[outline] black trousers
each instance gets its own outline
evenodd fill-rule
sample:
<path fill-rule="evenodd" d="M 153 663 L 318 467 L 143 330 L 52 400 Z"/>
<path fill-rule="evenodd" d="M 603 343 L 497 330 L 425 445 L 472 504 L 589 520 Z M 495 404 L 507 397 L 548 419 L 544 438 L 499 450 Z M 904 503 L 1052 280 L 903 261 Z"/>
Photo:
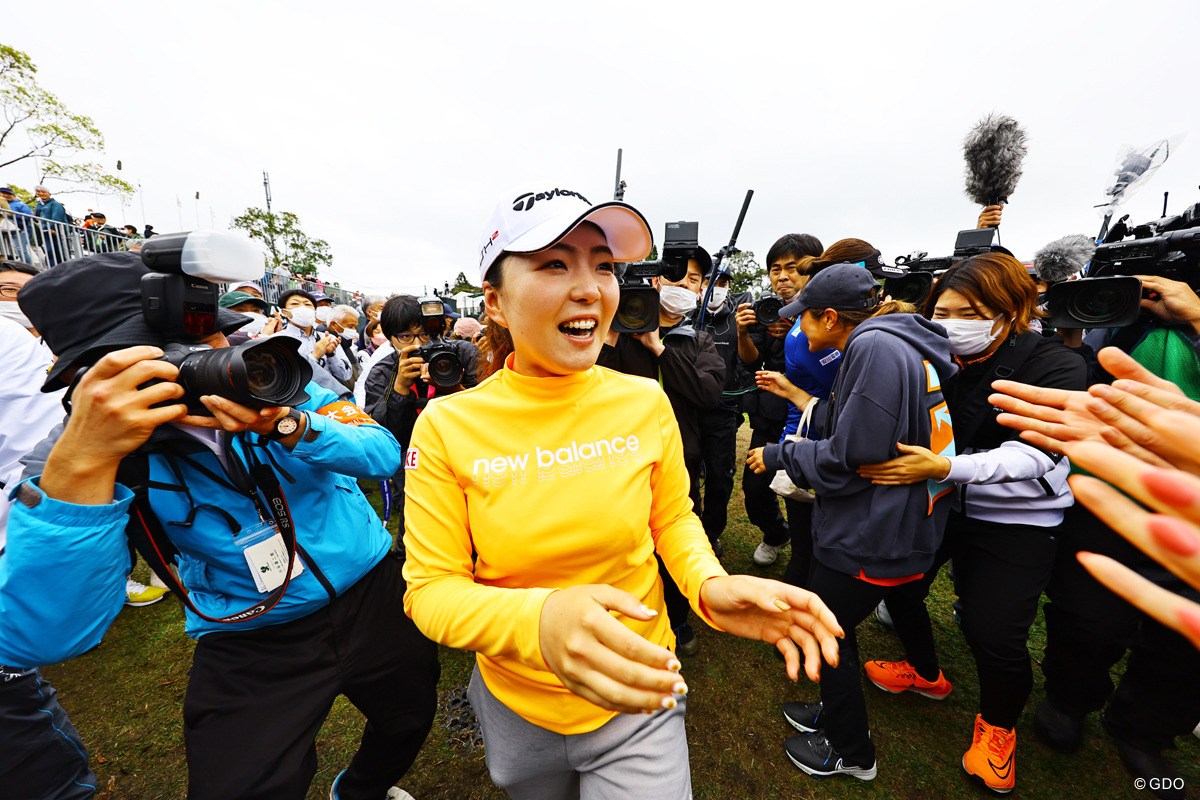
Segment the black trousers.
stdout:
<path fill-rule="evenodd" d="M 189 799 L 304 800 L 317 766 L 315 738 L 337 695 L 344 694 L 367 718 L 360 746 L 337 787 L 342 800 L 377 800 L 408 771 L 431 727 L 436 705 L 436 686 L 439 675 L 436 646 L 422 635 L 401 608 L 405 586 L 399 560 L 386 556 L 371 572 L 325 608 L 298 620 L 250 631 L 206 634 L 197 642 L 184 708 L 184 732 L 189 767 Z"/>
<path fill-rule="evenodd" d="M 97 790 L 97 779 L 88 766 L 88 756 L 79 735 L 57 700 L 56 692 L 37 670 L 24 671 L 0 666 L 0 796 L 7 800 L 82 800 L 93 797 Z"/>
<path fill-rule="evenodd" d="M 1169 574 L 1080 505 L 1069 510 L 1063 547 L 1047 591 L 1049 601 L 1044 608 L 1048 640 L 1042 666 L 1047 697 L 1060 709 L 1080 716 L 1107 706 L 1106 718 L 1115 735 L 1144 751 L 1159 752 L 1171 744 L 1175 737 L 1190 732 L 1200 719 L 1200 654 L 1184 637 L 1147 616 L 1096 581 L 1077 561 L 1074 554 L 1081 549 L 1102 553 L 1142 572 L 1162 586 L 1197 600 L 1197 592 Z M 1114 692 L 1109 670 L 1130 650 L 1125 672 Z"/>
<path fill-rule="evenodd" d="M 719 405 L 715 408 L 702 412 L 700 416 L 700 440 L 704 479 L 703 496 L 703 508 L 700 514 L 702 523 L 710 542 L 715 542 L 722 534 L 726 526 L 728 505 L 733 491 L 737 457 L 736 444 L 737 431 L 744 419 L 740 409 L 732 409 Z"/>
<path fill-rule="evenodd" d="M 659 569 L 660 577 L 664 585 L 664 601 L 672 629 L 677 630 L 689 622 L 690 614 L 690 604 L 666 568 L 664 562 L 656 553 Z M 701 501 L 699 473 L 700 467 L 699 463 L 688 463 L 687 467 L 689 475 L 689 496 L 693 505 L 693 512 L 699 516 Z"/>
<path fill-rule="evenodd" d="M 955 583 L 961 602 L 962 628 L 975 659 L 980 689 L 980 713 L 989 724 L 1011 729 L 1015 726 L 1032 690 L 1033 676 L 1027 641 L 1043 591 L 1049 581 L 1056 555 L 1058 527 L 1049 528 L 982 521 L 952 511 L 934 567 L 921 579 L 893 588 L 887 597 L 887 606 L 912 666 L 927 680 L 937 679 L 939 667 L 925 599 L 938 570 L 950 557 L 954 559 Z"/>
<path fill-rule="evenodd" d="M 822 663 L 820 688 L 825 717 L 825 733 L 831 743 L 846 761 L 867 768 L 876 762 L 875 747 L 869 735 L 869 724 L 860 674 L 860 666 L 855 627 L 870 614 L 892 588 L 873 584 L 831 569 L 814 559 L 809 577 L 809 590 L 817 594 L 835 615 L 846 634 L 839 642 L 839 666 L 834 668 Z"/>
<path fill-rule="evenodd" d="M 749 521 L 763 531 L 763 541 L 769 545 L 779 547 L 790 541 L 788 524 L 780 510 L 779 497 L 769 486 L 774 474 L 768 473 L 757 474 L 747 466 L 743 469 L 742 484 L 745 508 Z M 754 449 L 778 442 L 784 426 L 782 421 L 770 428 L 752 428 L 749 449 Z"/>
<path fill-rule="evenodd" d="M 809 588 L 807 584 L 810 571 L 814 562 L 812 524 L 814 504 L 785 499 L 785 507 L 787 511 L 787 521 L 791 544 L 789 562 L 783 577 L 784 582 L 803 588 Z"/>

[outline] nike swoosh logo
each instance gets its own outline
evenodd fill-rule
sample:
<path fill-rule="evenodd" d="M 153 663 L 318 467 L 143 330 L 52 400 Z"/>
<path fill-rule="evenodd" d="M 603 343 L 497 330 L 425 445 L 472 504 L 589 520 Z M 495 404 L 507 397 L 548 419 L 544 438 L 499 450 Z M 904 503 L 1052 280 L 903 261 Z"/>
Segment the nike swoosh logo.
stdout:
<path fill-rule="evenodd" d="M 1007 780 L 1012 771 L 1014 763 L 1015 749 L 1003 764 L 999 768 L 989 760 L 989 764 L 992 768 L 994 773 L 1003 780 Z"/>

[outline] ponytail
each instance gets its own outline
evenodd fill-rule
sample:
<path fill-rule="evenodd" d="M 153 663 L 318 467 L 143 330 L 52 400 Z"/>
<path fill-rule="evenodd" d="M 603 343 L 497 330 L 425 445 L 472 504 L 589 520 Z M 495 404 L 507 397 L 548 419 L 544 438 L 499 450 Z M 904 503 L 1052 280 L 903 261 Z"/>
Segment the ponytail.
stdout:
<path fill-rule="evenodd" d="M 503 368 L 509 355 L 515 351 L 510 331 L 494 320 L 489 319 L 483 333 L 483 337 L 479 345 L 480 357 L 477 368 L 477 376 L 480 381 Z M 507 260 L 507 254 L 502 252 L 487 271 L 485 282 L 495 289 L 500 289 L 503 279 L 504 267 Z"/>

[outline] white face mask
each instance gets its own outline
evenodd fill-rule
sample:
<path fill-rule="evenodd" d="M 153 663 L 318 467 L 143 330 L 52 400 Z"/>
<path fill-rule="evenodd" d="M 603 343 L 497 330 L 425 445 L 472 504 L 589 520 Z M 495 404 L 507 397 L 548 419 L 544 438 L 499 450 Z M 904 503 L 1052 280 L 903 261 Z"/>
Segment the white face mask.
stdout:
<path fill-rule="evenodd" d="M 352 341 L 357 338 L 357 330 L 350 328 L 345 328 L 340 332 L 340 337 L 348 341 Z"/>
<path fill-rule="evenodd" d="M 992 332 L 998 322 L 1003 323 L 1003 316 L 999 315 L 989 320 L 940 319 L 935 321 L 946 330 L 950 341 L 949 348 L 953 355 L 973 355 L 984 351 L 997 339 L 1005 327 L 1002 323 Z"/>
<path fill-rule="evenodd" d="M 307 328 L 312 327 L 316 320 L 316 310 L 307 306 L 298 306 L 286 310 L 292 323 L 297 326 L 303 328 Z"/>
<path fill-rule="evenodd" d="M 315 312 L 315 319 L 324 324 L 328 325 L 332 318 L 332 307 L 318 307 Z"/>
<path fill-rule="evenodd" d="M 729 294 L 729 287 L 713 287 L 707 307 L 709 311 L 715 312 L 722 307 Z"/>
<path fill-rule="evenodd" d="M 13 301 L 0 301 L 0 318 L 6 318 L 16 322 L 26 329 L 32 329 L 33 325 L 20 308 L 17 302 Z"/>
<path fill-rule="evenodd" d="M 253 320 L 239 329 L 253 336 L 258 334 L 265 326 L 267 319 L 263 314 L 256 312 L 244 312 L 245 316 L 249 317 Z"/>
<path fill-rule="evenodd" d="M 699 296 L 690 290 L 679 286 L 662 285 L 659 294 L 660 306 L 669 316 L 682 317 L 694 310 L 699 302 Z"/>

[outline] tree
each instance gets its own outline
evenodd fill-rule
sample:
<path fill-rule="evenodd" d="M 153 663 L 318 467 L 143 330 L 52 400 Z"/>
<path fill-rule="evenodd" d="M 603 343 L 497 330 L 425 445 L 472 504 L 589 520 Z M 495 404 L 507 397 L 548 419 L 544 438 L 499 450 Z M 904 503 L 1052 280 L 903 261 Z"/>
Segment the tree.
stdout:
<path fill-rule="evenodd" d="M 450 294 L 456 294 L 462 292 L 477 294 L 482 292 L 481 288 L 474 285 L 469 281 L 464 272 L 460 272 L 456 278 L 456 282 L 450 290 Z"/>
<path fill-rule="evenodd" d="M 722 267 L 729 269 L 731 274 L 730 291 L 734 293 L 749 291 L 757 293 L 769 286 L 766 269 L 757 262 L 752 251 L 739 251 L 723 261 Z"/>
<path fill-rule="evenodd" d="M 4 120 L 0 125 L 0 169 L 28 159 L 37 159 L 41 172 L 39 181 L 55 178 L 87 190 L 127 196 L 134 193 L 133 187 L 116 176 L 106 173 L 100 165 L 86 160 L 86 155 L 104 151 L 104 138 L 90 117 L 73 113 L 53 94 L 38 85 L 36 79 L 37 68 L 25 52 L 0 44 L 0 99 Z"/>
<path fill-rule="evenodd" d="M 317 277 L 319 269 L 331 267 L 333 258 L 328 243 L 322 239 L 311 239 L 301 230 L 299 218 L 291 212 L 273 213 L 257 208 L 248 208 L 245 213 L 233 220 L 231 227 L 247 231 L 250 236 L 264 242 L 271 253 L 271 268 L 286 262 L 296 276 L 313 278 Z"/>

